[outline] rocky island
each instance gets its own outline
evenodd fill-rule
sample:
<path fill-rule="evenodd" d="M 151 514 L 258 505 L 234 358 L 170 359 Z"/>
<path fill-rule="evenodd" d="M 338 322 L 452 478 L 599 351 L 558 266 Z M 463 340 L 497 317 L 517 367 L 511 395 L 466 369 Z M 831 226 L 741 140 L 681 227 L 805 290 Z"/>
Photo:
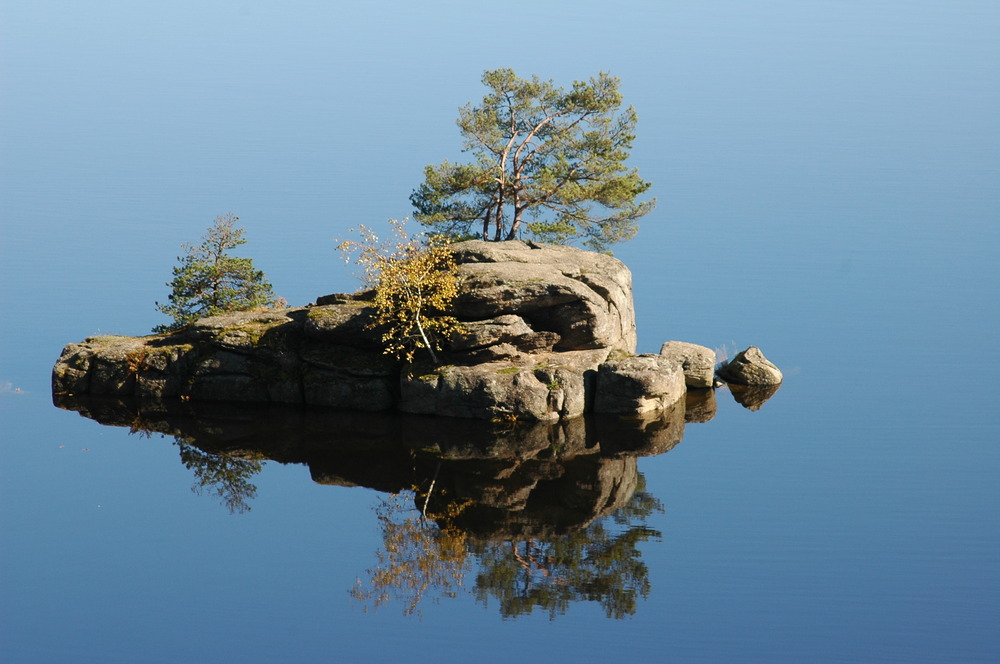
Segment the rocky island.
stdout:
<path fill-rule="evenodd" d="M 53 395 L 134 397 L 143 399 L 304 404 L 345 410 L 386 411 L 488 420 L 555 421 L 590 413 L 634 415 L 672 409 L 688 390 L 712 388 L 715 379 L 715 352 L 707 347 L 675 341 L 665 342 L 659 354 L 636 355 L 636 333 L 630 270 L 612 256 L 569 247 L 516 241 L 494 243 L 475 240 L 453 244 L 463 286 L 453 312 L 464 330 L 445 342 L 439 366 L 422 360 L 407 365 L 382 353 L 380 330 L 374 326 L 370 293 L 322 296 L 308 306 L 278 310 L 237 312 L 201 319 L 177 332 L 139 337 L 102 336 L 67 345 L 53 368 Z M 732 362 L 727 380 L 777 385 L 782 374 L 757 351 L 746 354 L 749 374 Z"/>

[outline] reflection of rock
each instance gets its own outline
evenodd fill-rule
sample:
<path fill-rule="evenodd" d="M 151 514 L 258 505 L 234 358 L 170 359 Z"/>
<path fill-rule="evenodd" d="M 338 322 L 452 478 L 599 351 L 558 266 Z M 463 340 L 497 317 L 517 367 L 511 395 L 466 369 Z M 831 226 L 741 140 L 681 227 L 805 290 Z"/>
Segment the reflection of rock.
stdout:
<path fill-rule="evenodd" d="M 597 602 L 608 617 L 618 619 L 635 614 L 639 600 L 647 598 L 651 588 L 647 565 L 643 564 L 640 544 L 662 536 L 648 521 L 653 514 L 663 512 L 662 503 L 644 491 L 643 476 L 635 473 L 635 485 L 624 491 L 611 489 L 616 495 L 608 500 L 609 514 L 594 519 L 587 524 L 559 534 L 529 530 L 521 535 L 514 531 L 498 537 L 471 537 L 467 539 L 469 549 L 476 556 L 479 567 L 472 592 L 483 605 L 496 605 L 504 618 L 532 614 L 536 608 L 546 613 L 551 621 L 566 613 L 573 602 Z M 614 471 L 610 474 L 616 479 L 624 474 Z"/>
<path fill-rule="evenodd" d="M 686 383 L 689 388 L 708 388 L 713 387 L 716 357 L 715 352 L 707 347 L 685 342 L 675 341 L 667 341 L 661 347 L 660 354 L 680 363 L 684 372 Z"/>
<path fill-rule="evenodd" d="M 735 400 L 748 409 L 754 411 L 759 410 L 765 402 L 773 396 L 780 389 L 780 384 L 770 385 L 745 385 L 729 384 L 729 388 Z"/>
<path fill-rule="evenodd" d="M 699 423 L 711 421 L 715 416 L 717 411 L 717 403 L 714 389 L 696 389 L 688 391 L 685 401 L 685 421 L 689 423 Z"/>
<path fill-rule="evenodd" d="M 635 490 L 638 480 L 637 457 L 608 458 L 595 453 L 564 458 L 534 458 L 505 463 L 498 462 L 470 461 L 453 464 L 439 476 L 440 488 L 450 500 L 468 504 L 454 520 L 454 525 L 479 538 L 501 539 L 551 536 L 584 527 L 599 517 L 610 514 L 627 503 Z"/>
<path fill-rule="evenodd" d="M 750 347 L 739 353 L 729 362 L 719 368 L 717 372 L 720 378 L 728 383 L 732 383 L 740 385 L 776 385 L 781 383 L 783 378 L 781 371 L 764 356 L 760 349 L 754 346 Z"/>
<path fill-rule="evenodd" d="M 679 443 L 683 437 L 685 422 L 685 403 L 682 399 L 677 401 L 670 407 L 660 412 L 626 416 L 593 416 L 590 436 L 600 447 L 603 453 L 626 456 L 652 456 L 667 452 Z"/>
<path fill-rule="evenodd" d="M 429 504 L 445 509 L 441 502 L 466 506 L 459 519 L 459 526 L 482 537 L 549 535 L 581 527 L 627 503 L 636 487 L 637 456 L 665 453 L 682 439 L 684 424 L 683 399 L 662 413 L 628 417 L 591 416 L 549 423 L 496 425 L 470 420 L 447 420 L 417 416 L 312 410 L 278 406 L 266 407 L 174 401 L 134 401 L 56 396 L 56 404 L 105 424 L 130 427 L 134 431 L 156 432 L 174 436 L 210 454 L 223 454 L 307 464 L 315 482 L 344 486 L 362 486 L 395 493 L 416 486 L 426 493 L 435 477 Z"/>
<path fill-rule="evenodd" d="M 452 597 L 475 556 L 477 567 L 473 596 L 499 605 L 502 616 L 513 617 L 541 609 L 553 619 L 565 613 L 571 602 L 597 602 L 610 619 L 631 616 L 651 588 L 640 545 L 661 535 L 647 520 L 663 506 L 646 490 L 637 466 L 637 455 L 665 452 L 680 440 L 684 424 L 683 401 L 679 400 L 666 413 L 627 417 L 595 416 L 545 423 L 496 425 L 480 421 L 232 404 L 55 396 L 56 404 L 106 424 L 127 426 L 134 432 L 158 432 L 176 437 L 183 463 L 234 512 L 247 511 L 257 489 L 252 481 L 266 459 L 307 465 L 315 482 L 346 487 L 367 487 L 399 495 L 380 500 L 376 512 L 384 543 L 367 585 L 359 579 L 350 596 L 380 604 L 389 596 L 403 601 L 404 613 L 415 613 L 422 597 Z"/>

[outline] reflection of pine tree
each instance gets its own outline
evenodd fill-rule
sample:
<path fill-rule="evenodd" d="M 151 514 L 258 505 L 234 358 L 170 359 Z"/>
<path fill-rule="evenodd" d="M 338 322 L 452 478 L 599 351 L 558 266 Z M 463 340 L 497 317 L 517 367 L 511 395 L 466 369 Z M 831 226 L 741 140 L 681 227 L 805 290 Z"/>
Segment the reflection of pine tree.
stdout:
<path fill-rule="evenodd" d="M 566 612 L 573 601 L 592 601 L 600 603 L 608 617 L 619 619 L 635 613 L 638 600 L 648 596 L 650 589 L 647 566 L 642 562 L 638 544 L 662 535 L 644 524 L 652 513 L 664 511 L 657 498 L 641 490 L 644 484 L 640 477 L 640 486 L 627 505 L 610 517 L 617 528 L 609 526 L 607 518 L 595 521 L 582 530 L 554 539 L 474 543 L 471 548 L 478 559 L 480 569 L 473 592 L 477 599 L 486 604 L 492 596 L 499 601 L 502 615 L 508 617 L 530 614 L 536 607 L 548 612 L 551 619 Z"/>
<path fill-rule="evenodd" d="M 263 469 L 263 462 L 258 458 L 245 458 L 227 454 L 212 454 L 202 450 L 178 437 L 176 443 L 180 449 L 181 460 L 185 467 L 194 472 L 196 481 L 191 489 L 200 495 L 206 489 L 219 498 L 231 513 L 245 513 L 250 511 L 249 501 L 256 497 L 257 487 L 249 480 Z"/>

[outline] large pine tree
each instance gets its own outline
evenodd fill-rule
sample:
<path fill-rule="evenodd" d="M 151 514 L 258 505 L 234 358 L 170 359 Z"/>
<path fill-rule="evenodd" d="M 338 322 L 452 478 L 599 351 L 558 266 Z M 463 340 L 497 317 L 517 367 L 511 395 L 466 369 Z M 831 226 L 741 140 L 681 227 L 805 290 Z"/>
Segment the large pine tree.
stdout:
<path fill-rule="evenodd" d="M 557 87 L 550 81 L 519 79 L 511 69 L 485 71 L 482 81 L 490 89 L 480 105 L 461 107 L 458 123 L 466 151 L 474 156 L 472 163 L 458 164 L 447 162 L 425 167 L 425 182 L 411 194 L 416 219 L 441 233 L 457 237 L 479 236 L 488 240 L 515 239 L 524 231 L 541 241 L 578 244 L 604 251 L 608 245 L 634 237 L 638 219 L 653 209 L 656 200 L 636 201 L 651 185 L 624 164 L 631 151 L 637 117 L 632 106 L 618 114 L 622 101 L 618 79 L 603 72 L 587 81 L 576 81 L 568 91 Z"/>

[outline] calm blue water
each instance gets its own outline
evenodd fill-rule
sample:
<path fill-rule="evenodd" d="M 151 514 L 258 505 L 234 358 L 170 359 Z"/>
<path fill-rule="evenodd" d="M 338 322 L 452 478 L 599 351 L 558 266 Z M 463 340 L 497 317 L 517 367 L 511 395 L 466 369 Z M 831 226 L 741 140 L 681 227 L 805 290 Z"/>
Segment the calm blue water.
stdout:
<path fill-rule="evenodd" d="M 1000 5 L 986 1 L 548 3 L 513 2 L 508 18 L 476 3 L 247 3 L 42 2 L 0 4 L 0 562 L 0 660 L 14 662 L 361 661 L 541 661 L 547 659 L 706 662 L 997 661 L 1000 657 L 1000 427 L 995 416 L 1000 275 Z M 641 120 L 632 160 L 660 200 L 636 240 L 615 250 L 634 272 L 641 352 L 673 338 L 731 350 L 756 344 L 786 372 L 783 388 L 758 412 L 745 411 L 722 390 L 715 420 L 687 426 L 683 442 L 667 454 L 638 459 L 648 493 L 663 504 L 646 524 L 661 535 L 637 544 L 651 589 L 627 619 L 610 620 L 596 602 L 577 601 L 552 621 L 544 610 L 505 620 L 496 601 L 478 602 L 470 591 L 421 605 L 422 618 L 406 617 L 398 603 L 367 612 L 347 594 L 381 548 L 376 490 L 316 484 L 305 465 L 265 462 L 249 512 L 233 515 L 209 492 L 196 493 L 172 437 L 140 437 L 51 406 L 48 371 L 65 343 L 98 333 L 142 334 L 163 320 L 155 310 L 183 242 L 195 240 L 218 214 L 239 214 L 251 240 L 244 248 L 292 305 L 355 286 L 331 241 L 352 226 L 406 216 L 424 164 L 460 157 L 456 107 L 481 97 L 480 73 L 503 65 L 566 83 L 606 69 L 619 77 Z"/>

